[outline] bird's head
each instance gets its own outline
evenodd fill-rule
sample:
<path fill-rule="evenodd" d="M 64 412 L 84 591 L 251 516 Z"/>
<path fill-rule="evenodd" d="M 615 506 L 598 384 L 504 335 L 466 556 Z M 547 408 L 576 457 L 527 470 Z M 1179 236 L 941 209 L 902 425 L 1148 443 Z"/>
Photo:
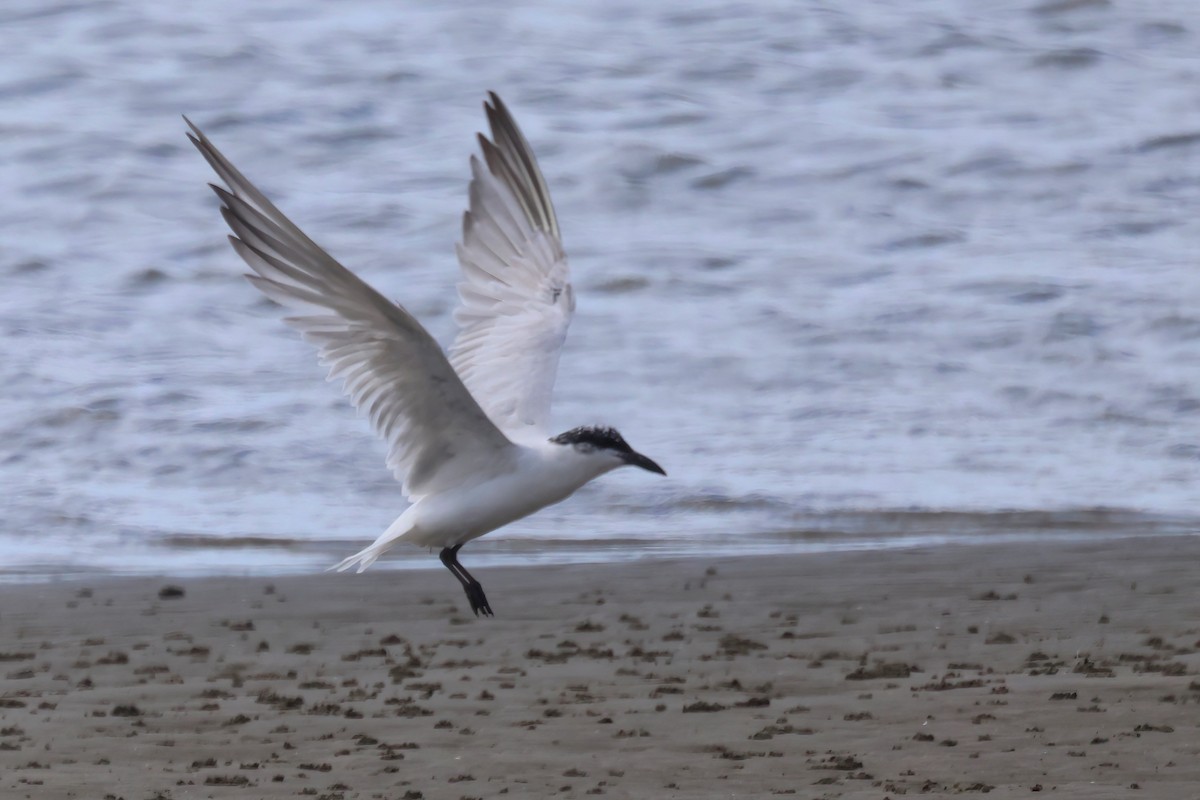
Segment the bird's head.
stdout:
<path fill-rule="evenodd" d="M 591 426 L 583 426 L 568 431 L 551 438 L 552 443 L 572 448 L 577 452 L 590 459 L 605 460 L 611 462 L 610 469 L 622 466 L 634 466 L 666 476 L 665 472 L 656 462 L 632 449 L 617 430 L 609 427 Z"/>

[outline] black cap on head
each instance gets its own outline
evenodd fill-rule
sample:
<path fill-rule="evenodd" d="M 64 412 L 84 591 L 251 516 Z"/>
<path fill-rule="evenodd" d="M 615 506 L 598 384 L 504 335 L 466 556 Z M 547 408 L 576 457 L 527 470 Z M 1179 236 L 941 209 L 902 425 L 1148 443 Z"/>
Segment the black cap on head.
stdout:
<path fill-rule="evenodd" d="M 626 464 L 664 475 L 665 471 L 654 461 L 632 449 L 615 428 L 600 426 L 583 426 L 568 431 L 551 438 L 551 442 L 563 445 L 588 445 L 596 449 L 608 450 L 621 456 Z"/>
<path fill-rule="evenodd" d="M 570 430 L 551 438 L 551 442 L 567 445 L 580 444 L 588 444 L 599 449 L 606 449 L 624 453 L 633 452 L 632 449 L 615 428 L 600 426 L 582 426 Z"/>

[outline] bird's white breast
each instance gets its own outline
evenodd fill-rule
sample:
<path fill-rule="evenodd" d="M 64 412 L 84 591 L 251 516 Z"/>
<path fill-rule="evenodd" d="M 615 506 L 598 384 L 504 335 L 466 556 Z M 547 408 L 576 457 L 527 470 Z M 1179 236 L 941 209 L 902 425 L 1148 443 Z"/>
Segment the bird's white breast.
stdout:
<path fill-rule="evenodd" d="M 464 543 L 566 498 L 588 482 L 616 466 L 578 453 L 571 447 L 548 443 L 544 445 L 522 447 L 514 469 L 488 481 L 423 497 L 410 509 L 412 529 L 402 538 L 420 545 L 446 547 Z"/>

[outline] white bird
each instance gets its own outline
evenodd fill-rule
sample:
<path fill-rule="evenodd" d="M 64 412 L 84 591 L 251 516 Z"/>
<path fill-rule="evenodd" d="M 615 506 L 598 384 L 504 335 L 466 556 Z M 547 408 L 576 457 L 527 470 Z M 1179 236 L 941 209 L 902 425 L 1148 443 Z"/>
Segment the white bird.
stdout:
<path fill-rule="evenodd" d="M 335 566 L 340 571 L 356 565 L 360 573 L 399 541 L 441 549 L 440 559 L 463 586 L 474 614 L 494 615 L 481 586 L 458 561 L 457 552 L 467 542 L 564 499 L 591 480 L 627 464 L 665 475 L 659 464 L 634 451 L 612 427 L 584 426 L 550 437 L 546 428 L 557 364 L 575 303 L 558 225 L 548 189 L 529 145 L 498 95 L 490 92 L 486 110 L 492 139 L 478 135 L 484 161 L 472 155 L 469 203 L 457 252 L 462 274 L 455 318 L 460 330 L 448 357 L 422 325 L 401 306 L 386 299 L 319 247 L 256 189 L 189 119 L 189 137 L 229 189 L 211 185 L 222 202 L 221 213 L 233 232 L 229 242 L 254 273 L 245 276 L 270 299 L 303 313 L 285 320 L 318 348 L 321 363 L 329 368 L 328 380 L 342 378 L 344 391 L 388 446 L 387 462 L 411 505 L 369 546 Z"/>

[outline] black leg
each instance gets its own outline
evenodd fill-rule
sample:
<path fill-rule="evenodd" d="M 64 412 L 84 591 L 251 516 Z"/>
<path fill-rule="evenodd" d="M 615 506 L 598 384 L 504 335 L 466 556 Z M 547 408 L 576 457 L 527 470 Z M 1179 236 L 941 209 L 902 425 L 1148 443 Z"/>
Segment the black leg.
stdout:
<path fill-rule="evenodd" d="M 458 561 L 457 554 L 462 544 L 452 547 L 443 548 L 440 554 L 440 560 L 451 572 L 458 579 L 464 590 L 473 611 L 477 617 L 481 612 L 486 616 L 494 616 L 481 585 Z"/>

